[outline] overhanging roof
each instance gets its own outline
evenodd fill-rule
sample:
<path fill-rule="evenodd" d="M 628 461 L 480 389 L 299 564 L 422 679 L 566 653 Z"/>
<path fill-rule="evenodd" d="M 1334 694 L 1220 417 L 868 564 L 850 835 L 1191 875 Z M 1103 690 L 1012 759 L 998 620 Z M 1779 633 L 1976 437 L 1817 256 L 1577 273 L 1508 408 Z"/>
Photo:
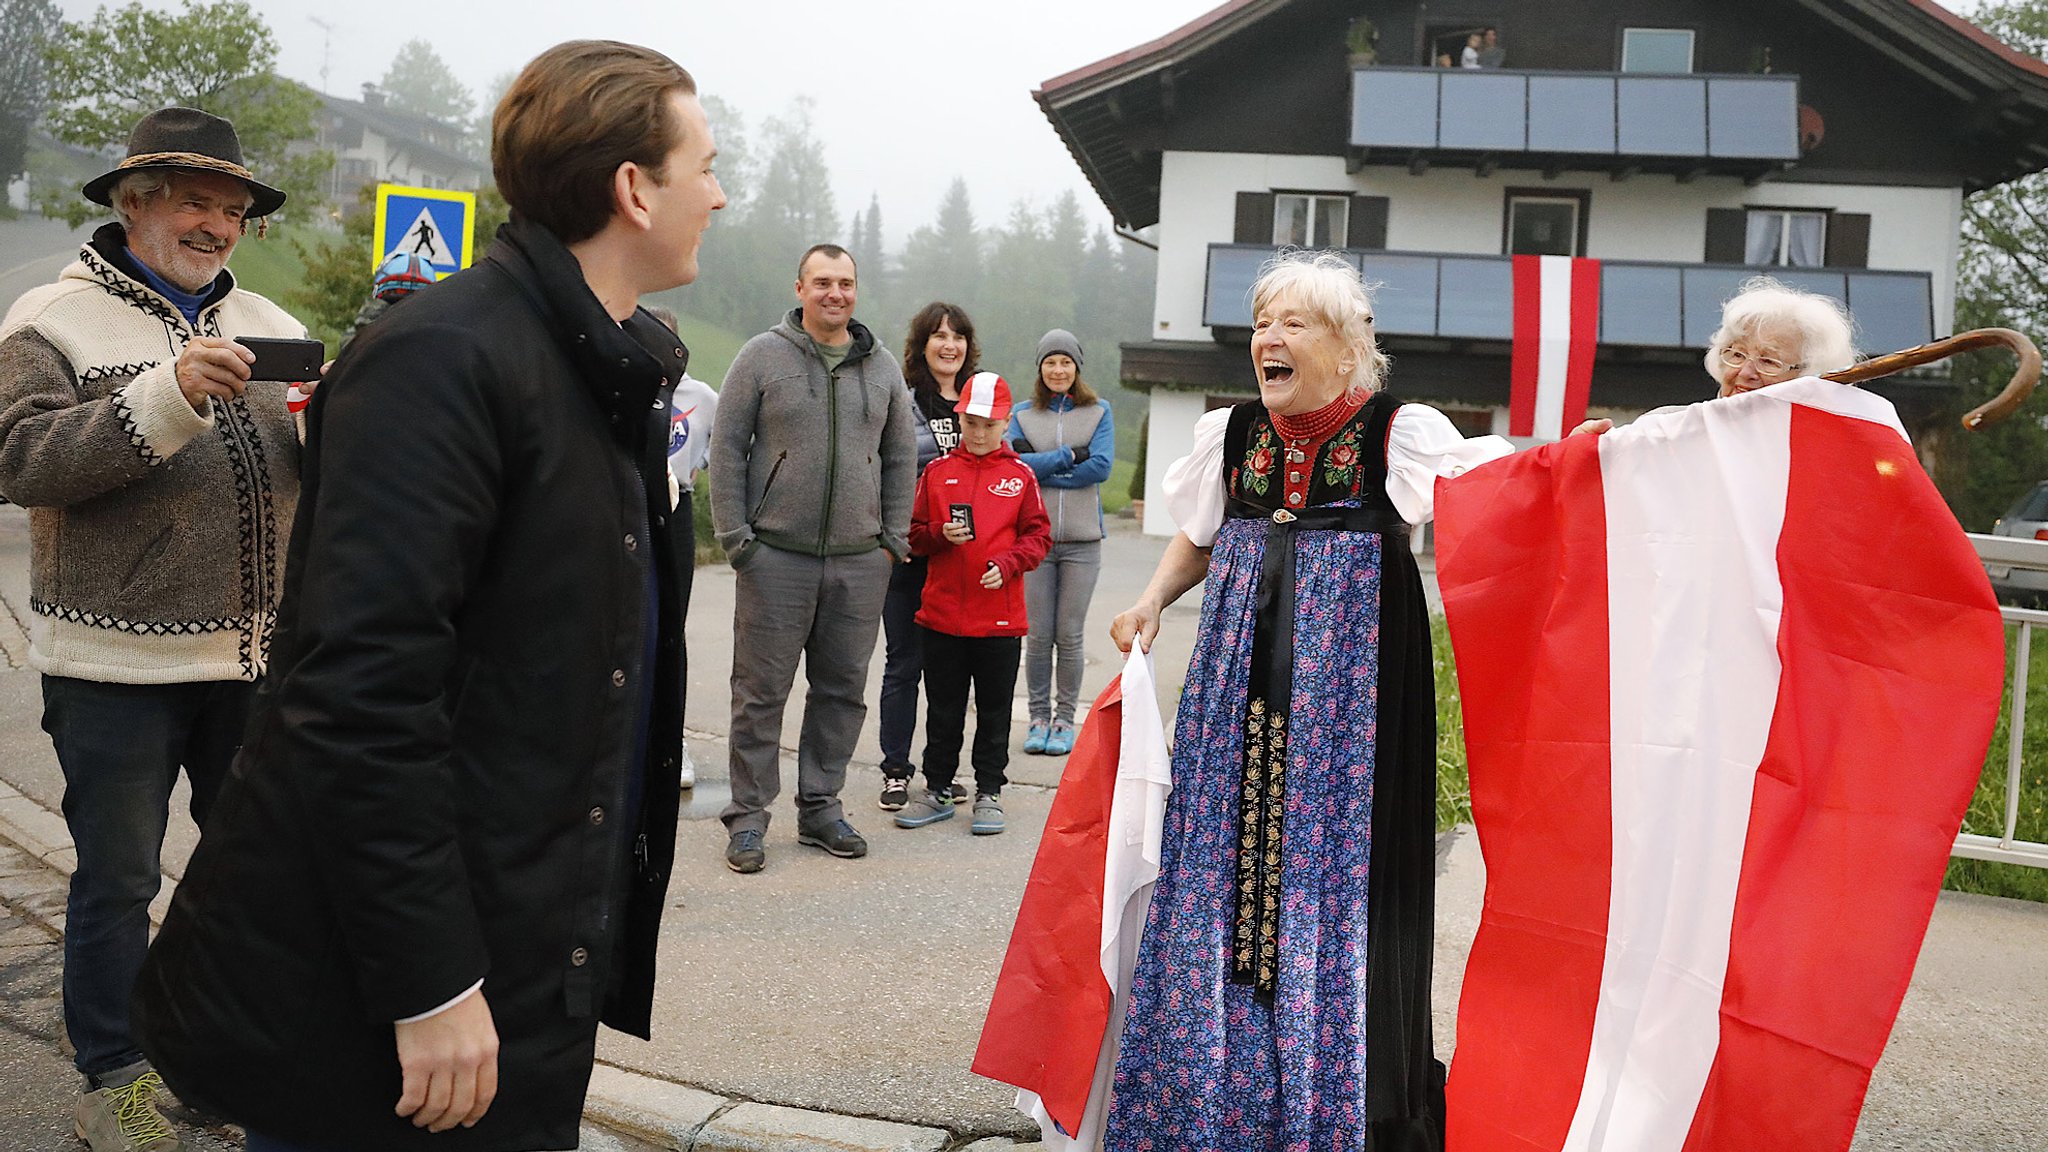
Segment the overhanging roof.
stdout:
<path fill-rule="evenodd" d="M 1118 224 L 1139 229 L 1157 222 L 1159 213 L 1160 147 L 1165 119 L 1171 114 L 1177 75 L 1240 33 L 1300 0 L 1231 0 L 1162 37 L 1046 81 L 1033 96 Z M 2048 63 L 2013 49 L 1932 0 L 1793 0 L 1794 4 L 1882 54 L 1975 110 L 1967 130 L 1987 140 L 1982 170 L 1972 174 L 1969 191 L 1991 186 L 2048 167 Z"/>

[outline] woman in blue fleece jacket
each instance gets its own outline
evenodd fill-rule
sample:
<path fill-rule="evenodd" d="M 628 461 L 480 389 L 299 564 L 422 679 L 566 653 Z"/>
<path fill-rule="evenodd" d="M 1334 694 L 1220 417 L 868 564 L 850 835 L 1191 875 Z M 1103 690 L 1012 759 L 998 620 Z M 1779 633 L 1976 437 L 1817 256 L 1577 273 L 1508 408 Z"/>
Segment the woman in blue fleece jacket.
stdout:
<path fill-rule="evenodd" d="M 1082 349 L 1077 339 L 1065 329 L 1053 329 L 1042 336 L 1037 349 L 1038 370 L 1032 403 L 1013 412 L 1010 429 L 1013 446 L 1037 477 L 1052 526 L 1053 548 L 1043 563 L 1025 577 L 1029 629 L 1024 650 L 1030 719 L 1023 751 L 1034 754 L 1067 755 L 1074 744 L 1074 718 L 1082 676 L 1086 616 L 1100 570 L 1104 529 L 1099 487 L 1110 475 L 1115 450 L 1111 408 L 1081 379 Z M 1052 691 L 1057 651 L 1057 692 Z"/>

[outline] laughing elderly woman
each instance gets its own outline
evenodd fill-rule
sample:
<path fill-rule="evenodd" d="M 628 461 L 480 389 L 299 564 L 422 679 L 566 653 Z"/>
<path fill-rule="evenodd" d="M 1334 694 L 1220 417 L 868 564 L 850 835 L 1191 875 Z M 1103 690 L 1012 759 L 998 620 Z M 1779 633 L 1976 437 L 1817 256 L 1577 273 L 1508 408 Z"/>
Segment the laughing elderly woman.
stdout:
<path fill-rule="evenodd" d="M 1289 256 L 1268 267 L 1254 288 L 1251 354 L 1261 396 L 1198 421 L 1193 452 L 1168 470 L 1164 496 L 1179 529 L 1141 601 L 1117 617 L 1111 632 L 1120 649 L 1153 641 L 1163 609 L 1206 577 L 1201 619 L 1179 711 L 1159 881 L 1150 905 L 1113 1083 L 1106 1147 L 1121 1152 L 1149 1149 L 1441 1149 L 1443 1069 L 1432 1057 L 1429 986 L 1433 938 L 1433 826 L 1436 776 L 1433 668 L 1423 588 L 1408 542 L 1408 527 L 1431 519 L 1434 481 L 1509 452 L 1499 437 L 1465 440 L 1439 411 L 1397 401 L 1380 389 L 1388 364 L 1374 342 L 1370 297 L 1352 266 L 1335 254 Z"/>

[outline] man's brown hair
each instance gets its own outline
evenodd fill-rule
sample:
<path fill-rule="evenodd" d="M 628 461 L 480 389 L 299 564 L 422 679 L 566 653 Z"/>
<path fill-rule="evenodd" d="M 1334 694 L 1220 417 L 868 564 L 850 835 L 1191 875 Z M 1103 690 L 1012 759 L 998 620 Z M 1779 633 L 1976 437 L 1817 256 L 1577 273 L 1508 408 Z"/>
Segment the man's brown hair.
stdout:
<path fill-rule="evenodd" d="M 580 242 L 602 231 L 613 213 L 613 178 L 620 165 L 630 161 L 650 171 L 657 183 L 666 183 L 665 161 L 680 141 L 682 127 L 669 106 L 671 92 L 697 93 L 691 74 L 659 51 L 615 41 L 581 40 L 562 43 L 542 53 L 524 68 L 498 105 L 493 118 L 492 161 L 497 186 L 515 214 L 545 227 L 566 245 Z"/>
<path fill-rule="evenodd" d="M 809 260 L 816 255 L 822 255 L 829 259 L 845 258 L 856 265 L 856 279 L 858 274 L 857 262 L 846 248 L 834 243 L 819 243 L 812 246 L 803 253 L 799 260 L 798 273 L 799 282 L 803 279 Z"/>

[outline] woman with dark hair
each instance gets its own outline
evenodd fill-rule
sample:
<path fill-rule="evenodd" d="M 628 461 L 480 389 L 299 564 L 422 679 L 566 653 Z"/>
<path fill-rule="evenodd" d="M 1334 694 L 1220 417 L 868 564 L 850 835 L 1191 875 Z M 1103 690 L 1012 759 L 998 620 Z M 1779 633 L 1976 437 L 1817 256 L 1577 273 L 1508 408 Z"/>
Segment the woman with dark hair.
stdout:
<path fill-rule="evenodd" d="M 911 321 L 902 356 L 903 374 L 913 396 L 919 476 L 931 462 L 960 443 L 959 423 L 953 407 L 960 397 L 959 384 L 977 370 L 980 352 L 971 320 L 962 307 L 935 301 L 922 308 Z M 924 663 L 915 617 L 920 606 L 927 567 L 924 557 L 916 557 L 893 568 L 883 614 L 886 652 L 879 711 L 884 780 L 878 806 L 885 811 L 899 811 L 909 801 L 909 781 L 916 770 L 909 756 L 916 723 L 919 681 Z M 951 799 L 965 800 L 965 788 L 956 782 Z"/>
<path fill-rule="evenodd" d="M 1017 452 L 1036 474 L 1052 526 L 1053 545 L 1045 560 L 1026 576 L 1028 629 L 1025 658 L 1030 720 L 1023 752 L 1062 756 L 1073 751 L 1075 710 L 1081 684 L 1086 616 L 1100 570 L 1104 530 L 1099 486 L 1109 477 L 1113 461 L 1114 431 L 1110 409 L 1081 378 L 1082 350 L 1078 340 L 1065 329 L 1052 329 L 1038 342 L 1038 372 L 1032 403 L 1013 412 L 1009 433 Z M 1056 653 L 1059 691 L 1052 693 Z"/>

